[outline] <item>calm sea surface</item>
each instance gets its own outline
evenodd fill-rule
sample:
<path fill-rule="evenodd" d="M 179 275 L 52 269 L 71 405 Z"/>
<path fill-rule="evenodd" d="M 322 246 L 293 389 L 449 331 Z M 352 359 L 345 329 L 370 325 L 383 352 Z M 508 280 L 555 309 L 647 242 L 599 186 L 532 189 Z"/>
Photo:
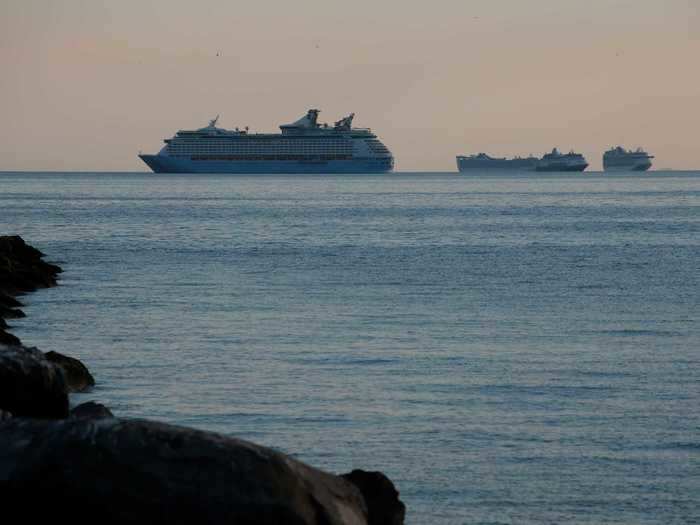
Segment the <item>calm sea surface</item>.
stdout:
<path fill-rule="evenodd" d="M 16 334 L 28 344 L 73 355 L 85 361 L 99 380 L 96 390 L 73 401 L 100 400 L 121 416 L 144 417 L 221 432 L 271 446 L 335 473 L 357 468 L 384 470 L 400 489 L 411 524 L 602 523 L 700 523 L 700 174 L 671 172 L 624 176 L 594 174 L 482 177 L 447 174 L 398 174 L 382 176 L 166 176 L 150 174 L 0 174 L 0 232 L 18 233 L 66 269 L 60 287 L 27 296 L 27 319 L 16 322 Z"/>

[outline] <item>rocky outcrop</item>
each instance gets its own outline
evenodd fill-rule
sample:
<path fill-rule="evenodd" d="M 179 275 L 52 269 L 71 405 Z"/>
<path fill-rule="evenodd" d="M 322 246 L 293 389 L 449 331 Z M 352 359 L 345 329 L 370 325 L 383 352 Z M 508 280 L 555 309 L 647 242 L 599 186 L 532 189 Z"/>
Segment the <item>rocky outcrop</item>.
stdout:
<path fill-rule="evenodd" d="M 29 245 L 19 236 L 0 236 L 0 319 L 13 319 L 24 317 L 24 312 L 18 309 L 22 305 L 14 296 L 19 294 L 33 291 L 39 288 L 57 285 L 57 275 L 62 271 L 60 267 L 43 261 L 44 254 L 35 248 Z M 16 345 L 20 343 L 19 339 L 12 335 L 7 333 L 6 326 L 0 326 L 0 344 Z"/>
<path fill-rule="evenodd" d="M 84 392 L 95 386 L 95 380 L 85 365 L 79 360 L 53 351 L 49 351 L 44 355 L 48 360 L 62 369 L 65 377 L 67 387 L 70 392 Z"/>
<path fill-rule="evenodd" d="M 8 345 L 17 346 L 21 344 L 21 341 L 15 336 L 5 331 L 4 329 L 0 328 L 0 345 Z"/>
<path fill-rule="evenodd" d="M 110 418 L 114 416 L 110 409 L 102 404 L 91 401 L 89 402 L 83 403 L 73 408 L 70 413 L 70 418 L 84 418 L 91 419 Z"/>
<path fill-rule="evenodd" d="M 62 271 L 60 267 L 42 261 L 44 254 L 35 248 L 25 243 L 20 236 L 0 236 L 0 291 L 6 295 L 15 295 L 19 293 L 33 291 L 39 288 L 57 285 L 56 276 Z"/>
<path fill-rule="evenodd" d="M 9 319 L 17 319 L 25 317 L 25 315 L 23 311 L 19 309 L 15 308 L 11 308 L 1 305 L 0 306 L 0 318 Z"/>
<path fill-rule="evenodd" d="M 28 348 L 18 345 L 9 346 L 0 344 L 0 410 L 10 412 L 16 417 L 53 418 L 64 418 L 68 416 L 69 404 L 66 385 L 62 370 L 57 366 L 49 361 L 42 352 L 34 348 Z"/>
<path fill-rule="evenodd" d="M 68 403 L 67 386 L 62 368 L 54 364 L 39 350 L 22 346 L 19 339 L 6 331 L 8 325 L 5 319 L 17 319 L 26 315 L 18 308 L 23 305 L 13 296 L 19 294 L 35 290 L 40 287 L 56 286 L 56 277 L 61 269 L 42 260 L 44 255 L 38 250 L 26 244 L 20 236 L 0 236 L 0 411 L 7 411 L 17 417 L 63 418 L 68 416 Z"/>
<path fill-rule="evenodd" d="M 0 307 L 13 308 L 17 308 L 23 306 L 18 300 L 11 296 L 0 292 Z"/>
<path fill-rule="evenodd" d="M 394 485 L 387 476 L 380 472 L 371 472 L 360 470 L 355 470 L 341 476 L 357 487 L 363 496 L 368 510 L 368 525 L 403 525 L 405 517 L 405 505 L 399 498 L 399 494 Z"/>
<path fill-rule="evenodd" d="M 0 481 L 3 494 L 10 495 L 5 505 L 20 505 L 24 501 L 42 502 L 40 506 L 22 506 L 22 518 L 31 520 L 41 517 L 29 514 L 49 508 L 54 519 L 73 519 L 78 508 L 83 515 L 96 517 L 101 523 L 120 524 L 134 523 L 207 524 L 367 525 L 367 506 L 358 489 L 343 478 L 320 471 L 273 450 L 248 442 L 211 433 L 140 420 L 102 419 L 71 419 L 55 422 L 12 419 L 0 423 Z"/>

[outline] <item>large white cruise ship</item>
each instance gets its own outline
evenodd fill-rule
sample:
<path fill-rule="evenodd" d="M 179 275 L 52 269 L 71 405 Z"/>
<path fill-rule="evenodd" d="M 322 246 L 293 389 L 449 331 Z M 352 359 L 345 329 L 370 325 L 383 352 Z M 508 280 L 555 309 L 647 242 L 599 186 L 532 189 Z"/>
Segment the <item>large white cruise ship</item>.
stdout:
<path fill-rule="evenodd" d="M 171 138 L 163 140 L 166 144 L 158 154 L 139 154 L 140 158 L 155 172 L 160 173 L 374 173 L 387 172 L 393 170 L 393 155 L 369 128 L 352 128 L 353 113 L 331 125 L 317 123 L 319 110 L 310 108 L 305 116 L 290 124 L 280 126 L 281 133 L 268 134 L 260 133 L 249 133 L 247 128 L 228 130 L 217 127 L 218 116 L 205 127 L 192 131 L 180 130 Z"/>
<path fill-rule="evenodd" d="M 651 159 L 655 158 L 641 148 L 634 151 L 625 149 L 619 146 L 605 152 L 603 156 L 603 166 L 605 171 L 647 171 L 652 165 Z"/>

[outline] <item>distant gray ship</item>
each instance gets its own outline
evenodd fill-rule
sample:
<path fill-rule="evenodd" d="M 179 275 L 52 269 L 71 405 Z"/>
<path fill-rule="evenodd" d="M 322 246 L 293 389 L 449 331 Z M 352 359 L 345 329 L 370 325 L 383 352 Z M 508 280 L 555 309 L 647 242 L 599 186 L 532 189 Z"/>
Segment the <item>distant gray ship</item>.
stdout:
<path fill-rule="evenodd" d="M 655 158 L 639 147 L 636 151 L 623 149 L 620 145 L 605 152 L 603 156 L 603 166 L 605 171 L 647 171 L 652 165 L 651 159 Z"/>
<path fill-rule="evenodd" d="M 514 170 L 523 171 L 533 171 L 539 159 L 533 156 L 525 157 L 515 157 L 510 159 L 504 158 L 495 158 L 483 153 L 467 156 L 456 156 L 458 170 L 461 172 L 467 172 L 471 170 L 497 170 L 510 171 Z"/>
<path fill-rule="evenodd" d="M 537 162 L 535 170 L 539 172 L 579 172 L 583 171 L 588 167 L 588 163 L 583 155 L 571 151 L 566 154 L 562 154 L 555 147 L 551 153 L 546 154 Z"/>

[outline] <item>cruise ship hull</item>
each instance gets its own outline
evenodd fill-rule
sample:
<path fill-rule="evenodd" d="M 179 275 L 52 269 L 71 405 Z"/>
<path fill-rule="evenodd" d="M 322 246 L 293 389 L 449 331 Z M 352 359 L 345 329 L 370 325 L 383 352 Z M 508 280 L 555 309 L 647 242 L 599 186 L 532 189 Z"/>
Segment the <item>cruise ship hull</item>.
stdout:
<path fill-rule="evenodd" d="M 458 171 L 463 172 L 468 172 L 474 170 L 503 171 L 533 171 L 535 168 L 536 161 L 530 161 L 517 159 L 513 160 L 504 160 L 498 159 L 491 161 L 465 159 L 463 160 L 457 159 L 457 163 Z"/>
<path fill-rule="evenodd" d="M 180 157 L 176 158 L 165 155 L 138 155 L 155 173 L 184 173 L 247 174 L 323 174 L 346 173 L 383 173 L 390 172 L 393 168 L 393 158 L 374 158 L 345 160 L 313 161 L 284 160 L 274 161 L 232 161 L 194 160 Z"/>
<path fill-rule="evenodd" d="M 651 163 L 642 163 L 634 165 L 626 165 L 612 166 L 608 165 L 604 166 L 604 171 L 608 172 L 612 171 L 625 172 L 642 172 L 646 171 L 650 169 L 652 165 Z"/>
<path fill-rule="evenodd" d="M 586 165 L 582 165 L 566 166 L 562 165 L 554 166 L 537 166 L 535 171 L 540 172 L 583 172 L 587 167 L 587 163 Z"/>

